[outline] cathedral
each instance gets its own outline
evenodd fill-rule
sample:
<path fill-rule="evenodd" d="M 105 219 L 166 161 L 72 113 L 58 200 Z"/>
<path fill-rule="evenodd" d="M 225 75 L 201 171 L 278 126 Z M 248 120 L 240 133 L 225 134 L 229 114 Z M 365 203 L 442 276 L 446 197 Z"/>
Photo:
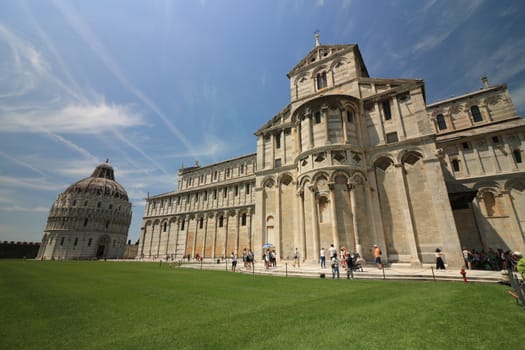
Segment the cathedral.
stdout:
<path fill-rule="evenodd" d="M 297 248 L 303 261 L 319 261 L 320 249 L 331 245 L 357 252 L 367 261 L 373 261 L 372 246 L 377 243 L 383 253 L 383 259 L 389 263 L 419 266 L 435 262 L 435 248 L 444 252 L 448 266 L 463 266 L 462 247 L 479 251 L 491 249 L 525 250 L 525 120 L 518 116 L 506 85 L 491 85 L 484 76 L 480 90 L 427 105 L 424 80 L 370 78 L 357 44 L 321 45 L 317 34 L 315 47 L 287 74 L 290 84 L 290 102 L 256 131 L 256 153 L 204 166 L 196 165 L 179 169 L 177 190 L 147 197 L 137 256 L 143 259 L 201 257 L 206 261 L 225 258 L 246 248 L 254 250 L 256 258 L 260 258 L 266 245 L 274 246 L 279 259 L 292 259 Z"/>

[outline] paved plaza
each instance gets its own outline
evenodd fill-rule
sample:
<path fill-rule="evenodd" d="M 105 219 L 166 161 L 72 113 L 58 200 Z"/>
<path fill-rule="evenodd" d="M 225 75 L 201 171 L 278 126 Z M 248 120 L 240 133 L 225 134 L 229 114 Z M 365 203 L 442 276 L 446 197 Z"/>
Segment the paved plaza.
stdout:
<path fill-rule="evenodd" d="M 394 264 L 383 269 L 379 269 L 374 265 L 367 265 L 363 266 L 363 271 L 354 271 L 353 275 L 354 279 L 403 280 L 429 280 L 452 281 L 463 282 L 463 278 L 460 272 L 460 268 L 451 268 L 444 270 L 437 270 L 432 266 L 411 267 L 407 265 L 398 264 Z M 265 268 L 263 262 L 256 262 L 254 268 L 244 268 L 242 261 L 239 261 L 236 269 L 236 273 L 290 277 L 319 278 L 324 274 L 324 278 L 328 279 L 332 279 L 332 271 L 328 263 L 326 268 L 322 269 L 319 264 L 305 262 L 299 267 L 293 267 L 293 261 L 282 261 L 278 263 L 276 267 Z M 473 270 L 466 270 L 466 277 L 468 282 L 497 283 L 506 280 L 506 275 L 499 271 Z M 199 263 L 195 262 L 183 263 L 179 266 L 182 268 L 187 268 L 213 270 L 231 271 L 231 261 L 222 260 L 218 263 Z M 340 279 L 347 279 L 347 274 L 346 269 L 340 267 Z"/>

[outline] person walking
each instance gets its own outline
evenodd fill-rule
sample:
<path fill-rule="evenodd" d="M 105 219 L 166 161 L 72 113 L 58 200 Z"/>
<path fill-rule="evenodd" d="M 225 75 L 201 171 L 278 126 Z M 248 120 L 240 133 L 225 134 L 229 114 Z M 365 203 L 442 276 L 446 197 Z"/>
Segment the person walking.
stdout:
<path fill-rule="evenodd" d="M 323 248 L 321 248 L 320 253 L 320 261 L 321 267 L 322 269 L 326 268 L 326 262 L 325 249 Z"/>
<path fill-rule="evenodd" d="M 353 254 L 347 254 L 346 259 L 346 263 L 347 279 L 354 279 L 353 271 L 354 267 Z"/>
<path fill-rule="evenodd" d="M 436 248 L 435 252 L 436 262 L 436 269 L 440 270 L 441 269 L 445 270 L 445 266 L 443 258 L 443 254 L 444 255 L 439 248 Z"/>
<path fill-rule="evenodd" d="M 376 265 L 378 269 L 382 269 L 383 267 L 381 260 L 381 257 L 382 253 L 379 247 L 375 244 L 373 246 L 373 252 L 375 260 Z"/>
<path fill-rule="evenodd" d="M 297 264 L 297 267 L 300 267 L 300 253 L 298 249 L 299 248 L 296 248 L 294 258 L 294 262 L 293 267 L 296 267 Z"/>
<path fill-rule="evenodd" d="M 332 277 L 332 279 L 335 279 L 336 275 L 338 280 L 340 278 L 339 265 L 339 261 L 336 255 L 331 258 Z"/>

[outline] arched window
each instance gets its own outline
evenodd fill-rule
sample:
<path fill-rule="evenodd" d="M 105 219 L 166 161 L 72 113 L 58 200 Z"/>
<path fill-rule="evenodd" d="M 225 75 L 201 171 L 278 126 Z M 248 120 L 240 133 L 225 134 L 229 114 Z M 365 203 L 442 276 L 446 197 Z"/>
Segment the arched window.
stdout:
<path fill-rule="evenodd" d="M 185 228 L 185 220 L 183 219 L 181 223 L 181 228 L 180 228 L 182 232 Z"/>
<path fill-rule="evenodd" d="M 163 232 L 166 232 L 167 230 L 167 222 L 164 222 L 163 227 Z"/>
<path fill-rule="evenodd" d="M 316 124 L 320 124 L 321 122 L 321 113 L 322 112 L 318 111 L 314 113 L 315 122 Z"/>
<path fill-rule="evenodd" d="M 242 216 L 241 220 L 241 224 L 242 226 L 246 226 L 246 213 L 243 213 Z"/>
<path fill-rule="evenodd" d="M 220 216 L 219 219 L 219 227 L 223 227 L 223 216 Z"/>
<path fill-rule="evenodd" d="M 321 72 L 316 75 L 317 89 L 321 89 L 327 87 L 327 79 L 326 72 L 324 71 L 322 72 Z"/>
<path fill-rule="evenodd" d="M 443 114 L 438 114 L 436 117 L 436 119 L 438 127 L 439 130 L 443 130 L 447 129 L 447 127 L 445 119 Z"/>
<path fill-rule="evenodd" d="M 478 122 L 482 121 L 482 118 L 480 110 L 478 106 L 477 105 L 471 106 L 470 110 L 474 122 Z"/>
<path fill-rule="evenodd" d="M 202 229 L 203 227 L 203 218 L 201 217 L 199 221 L 199 228 Z"/>

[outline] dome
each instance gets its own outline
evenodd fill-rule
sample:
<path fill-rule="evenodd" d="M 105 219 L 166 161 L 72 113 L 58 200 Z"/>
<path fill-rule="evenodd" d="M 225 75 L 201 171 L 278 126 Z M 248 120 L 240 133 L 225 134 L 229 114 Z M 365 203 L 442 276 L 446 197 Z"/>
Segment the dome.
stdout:
<path fill-rule="evenodd" d="M 58 195 L 50 210 L 41 245 L 37 258 L 46 259 L 83 259 L 106 258 L 117 258 L 122 256 L 124 250 L 132 215 L 131 209 L 132 205 L 124 188 L 115 180 L 113 167 L 107 162 L 96 167 L 91 176 L 78 181 L 68 187 L 65 191 Z"/>
<path fill-rule="evenodd" d="M 98 165 L 90 177 L 78 181 L 66 189 L 64 194 L 73 193 L 89 193 L 104 196 L 109 196 L 125 200 L 129 200 L 127 194 L 124 188 L 119 183 L 115 181 L 113 168 L 108 162 Z"/>

